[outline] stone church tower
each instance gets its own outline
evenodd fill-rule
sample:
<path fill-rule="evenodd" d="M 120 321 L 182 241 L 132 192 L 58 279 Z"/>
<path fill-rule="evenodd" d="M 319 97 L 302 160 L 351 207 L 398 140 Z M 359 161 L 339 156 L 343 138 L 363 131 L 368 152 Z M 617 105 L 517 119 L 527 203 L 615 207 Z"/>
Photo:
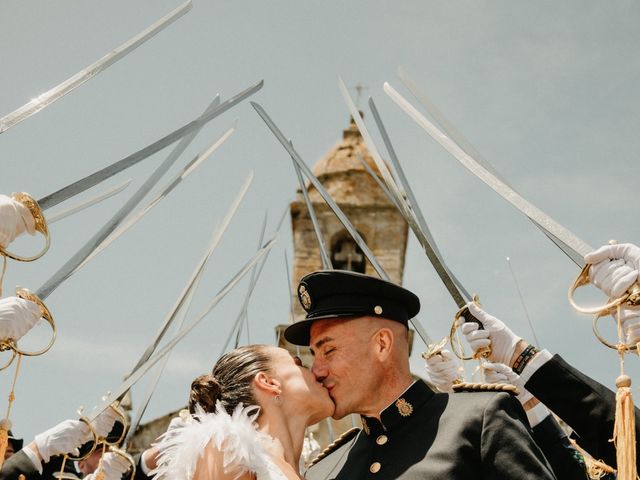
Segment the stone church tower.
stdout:
<path fill-rule="evenodd" d="M 347 216 L 365 241 L 394 283 L 402 283 L 408 232 L 408 226 L 403 218 L 362 164 L 362 158 L 378 176 L 382 178 L 352 118 L 350 124 L 343 132 L 343 139 L 314 166 L 313 172 L 318 179 Z M 313 186 L 307 183 L 310 198 L 316 214 L 332 264 L 335 269 L 351 270 L 371 275 L 377 274 L 344 227 Z M 296 288 L 300 279 L 309 272 L 322 269 L 320 251 L 311 220 L 302 194 L 300 189 L 290 208 L 293 236 L 293 254 L 292 291 L 295 320 L 303 318 L 305 313 L 299 303 Z M 352 427 L 360 424 L 359 417 L 354 415 L 338 421 L 330 420 L 315 426 L 314 436 L 323 447 L 341 433 Z M 278 345 L 301 356 L 305 365 L 311 365 L 312 359 L 307 348 L 298 348 L 286 342 L 282 334 L 287 325 L 279 325 L 277 329 Z"/>
<path fill-rule="evenodd" d="M 353 120 L 343 133 L 343 139 L 315 165 L 313 172 L 347 216 L 364 239 L 394 283 L 402 283 L 408 232 L 408 225 L 361 163 L 359 156 L 381 177 Z M 309 185 L 309 192 L 334 268 L 356 271 L 376 276 L 375 271 L 342 225 L 315 189 Z M 299 280 L 309 272 L 322 269 L 320 251 L 302 193 L 300 191 L 291 205 L 291 213 L 294 249 L 292 291 L 295 318 L 300 320 L 304 315 L 295 290 Z M 138 453 L 147 448 L 167 428 L 169 421 L 179 412 L 175 411 L 140 425 L 127 450 L 131 453 Z M 312 427 L 312 432 L 322 448 L 343 432 L 354 426 L 361 426 L 357 414 L 338 421 L 329 420 Z M 308 348 L 298 348 L 285 341 L 282 333 L 288 325 L 278 325 L 276 329 L 278 345 L 302 357 L 305 365 L 311 365 L 312 361 Z"/>

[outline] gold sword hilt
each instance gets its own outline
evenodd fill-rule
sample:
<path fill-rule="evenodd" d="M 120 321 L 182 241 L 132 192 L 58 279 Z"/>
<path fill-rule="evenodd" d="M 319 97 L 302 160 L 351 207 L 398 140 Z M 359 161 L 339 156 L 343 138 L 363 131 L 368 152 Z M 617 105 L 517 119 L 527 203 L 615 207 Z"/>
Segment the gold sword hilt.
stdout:
<path fill-rule="evenodd" d="M 45 244 L 40 252 L 32 256 L 24 256 L 13 253 L 0 246 L 0 254 L 17 261 L 26 262 L 32 262 L 42 257 L 49 249 L 51 242 L 50 234 L 45 217 L 37 201 L 31 196 L 23 191 L 18 193 L 13 193 L 11 197 L 15 200 L 26 206 L 34 218 L 35 226 L 35 230 L 43 235 L 45 239 Z"/>
<path fill-rule="evenodd" d="M 52 315 L 50 311 L 44 303 L 36 294 L 25 288 L 19 288 L 15 291 L 17 297 L 36 303 L 40 310 L 40 316 L 50 325 L 52 332 L 52 336 L 48 344 L 42 349 L 34 351 L 28 351 L 20 349 L 16 340 L 10 338 L 6 339 L 0 340 L 0 352 L 12 350 L 12 356 L 5 364 L 0 367 L 0 372 L 10 366 L 18 354 L 26 356 L 39 356 L 49 351 L 55 342 L 57 335 L 57 329 Z"/>
<path fill-rule="evenodd" d="M 462 323 L 473 322 L 478 324 L 480 330 L 484 329 L 482 322 L 472 315 L 467 306 L 465 305 L 455 314 L 452 326 L 450 330 L 449 339 L 453 353 L 460 359 L 466 361 L 468 360 L 484 358 L 485 359 L 489 357 L 492 351 L 490 346 L 484 347 L 473 354 L 469 356 L 465 354 L 462 346 L 456 336 L 457 330 Z M 481 306 L 478 295 L 474 294 L 472 299 L 474 303 L 480 307 Z"/>
<path fill-rule="evenodd" d="M 640 306 L 640 283 L 637 281 L 627 289 L 625 293 L 618 298 L 611 299 L 602 306 L 594 307 L 586 307 L 578 305 L 574 298 L 576 290 L 591 283 L 591 279 L 589 273 L 590 267 L 593 265 L 587 263 L 582 269 L 578 276 L 571 285 L 568 292 L 568 301 L 575 310 L 581 313 L 588 314 L 595 314 L 600 316 L 605 315 L 611 312 L 621 305 L 626 304 L 632 306 Z M 608 243 L 613 245 L 618 242 L 611 239 Z"/>

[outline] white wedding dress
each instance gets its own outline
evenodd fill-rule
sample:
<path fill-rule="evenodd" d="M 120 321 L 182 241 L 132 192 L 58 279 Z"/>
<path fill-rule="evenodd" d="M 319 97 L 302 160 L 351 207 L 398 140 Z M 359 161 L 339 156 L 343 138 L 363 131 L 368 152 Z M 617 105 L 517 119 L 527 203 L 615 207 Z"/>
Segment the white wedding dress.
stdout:
<path fill-rule="evenodd" d="M 188 415 L 182 424 L 167 431 L 156 445 L 161 451 L 158 460 L 158 468 L 152 472 L 157 480 L 192 480 L 198 462 L 203 455 L 206 447 L 210 442 L 223 454 L 224 468 L 225 472 L 238 476 L 248 472 L 253 472 L 258 480 L 286 480 L 285 476 L 272 460 L 267 452 L 266 446 L 273 440 L 268 435 L 257 430 L 255 420 L 259 411 L 259 407 L 253 406 L 244 408 L 240 404 L 231 415 L 227 414 L 223 407 L 218 404 L 216 413 L 205 413 L 201 410 L 193 417 Z"/>

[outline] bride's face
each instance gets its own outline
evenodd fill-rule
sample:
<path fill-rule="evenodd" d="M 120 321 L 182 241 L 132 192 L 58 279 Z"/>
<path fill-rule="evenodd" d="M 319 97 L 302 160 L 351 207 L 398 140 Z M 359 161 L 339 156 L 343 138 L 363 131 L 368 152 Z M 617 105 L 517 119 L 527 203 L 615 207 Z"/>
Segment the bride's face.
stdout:
<path fill-rule="evenodd" d="M 281 381 L 282 392 L 281 396 L 283 403 L 298 412 L 305 412 L 310 413 L 309 426 L 333 415 L 335 406 L 328 393 L 327 389 L 317 381 L 311 370 L 303 366 L 301 360 L 297 357 L 293 357 L 287 350 L 274 347 L 272 357 L 272 368 L 274 375 Z"/>

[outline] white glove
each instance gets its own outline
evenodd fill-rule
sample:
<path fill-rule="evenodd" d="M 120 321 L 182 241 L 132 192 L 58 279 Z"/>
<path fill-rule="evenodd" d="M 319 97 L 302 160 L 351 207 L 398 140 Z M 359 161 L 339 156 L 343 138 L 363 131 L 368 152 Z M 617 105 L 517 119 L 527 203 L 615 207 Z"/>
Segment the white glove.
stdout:
<path fill-rule="evenodd" d="M 75 455 L 79 455 L 78 448 L 92 439 L 92 434 L 87 424 L 78 420 L 66 420 L 46 431 L 36 435 L 34 440 L 41 458 L 45 463 L 49 461 L 50 457 L 58 455 L 71 453 Z"/>
<path fill-rule="evenodd" d="M 640 308 L 625 307 L 627 308 L 621 308 L 620 313 L 620 319 L 623 332 L 625 336 L 625 342 L 628 344 L 635 345 L 640 343 Z M 615 312 L 612 316 L 616 317 Z"/>
<path fill-rule="evenodd" d="M 12 339 L 16 342 L 24 335 L 37 323 L 41 316 L 40 308 L 36 303 L 17 297 L 7 297 L 0 300 L 0 339 Z"/>
<path fill-rule="evenodd" d="M 5 248 L 17 237 L 25 231 L 32 235 L 35 233 L 35 221 L 31 213 L 27 207 L 21 203 L 5 195 L 0 195 L 0 246 Z"/>
<path fill-rule="evenodd" d="M 443 349 L 440 353 L 432 356 L 426 360 L 426 369 L 431 381 L 440 392 L 453 392 L 452 386 L 456 380 L 461 380 L 461 371 L 459 363 L 452 353 L 448 349 Z"/>
<path fill-rule="evenodd" d="M 524 384 L 519 375 L 514 372 L 511 368 L 506 365 L 499 363 L 484 362 L 482 366 L 484 370 L 486 381 L 493 384 L 508 384 L 516 386 L 519 391 L 517 398 L 520 402 L 523 405 L 534 396 L 529 391 L 525 389 Z"/>
<path fill-rule="evenodd" d="M 102 458 L 102 469 L 84 477 L 84 480 L 97 480 L 100 472 L 104 472 L 104 476 L 99 478 L 103 480 L 120 480 L 123 474 L 127 472 L 131 467 L 131 463 L 121 455 L 107 451 Z"/>
<path fill-rule="evenodd" d="M 640 267 L 640 248 L 632 244 L 623 244 L 605 245 L 588 254 L 584 258 L 586 263 L 592 264 L 589 270 L 589 275 L 593 284 L 611 297 L 619 297 L 637 280 Z"/>
<path fill-rule="evenodd" d="M 509 365 L 517 344 L 521 339 L 512 332 L 503 322 L 487 313 L 481 309 L 474 303 L 470 301 L 467 305 L 471 314 L 482 323 L 483 329 L 481 330 L 476 322 L 466 322 L 461 318 L 462 325 L 461 330 L 474 352 L 477 352 L 483 348 L 491 346 L 492 354 L 488 357 L 493 361 Z"/>
<path fill-rule="evenodd" d="M 99 437 L 106 438 L 113 428 L 115 423 L 117 419 L 120 419 L 120 417 L 117 413 L 112 407 L 107 408 L 96 417 L 96 419 L 91 422 L 92 426 L 96 432 Z"/>

